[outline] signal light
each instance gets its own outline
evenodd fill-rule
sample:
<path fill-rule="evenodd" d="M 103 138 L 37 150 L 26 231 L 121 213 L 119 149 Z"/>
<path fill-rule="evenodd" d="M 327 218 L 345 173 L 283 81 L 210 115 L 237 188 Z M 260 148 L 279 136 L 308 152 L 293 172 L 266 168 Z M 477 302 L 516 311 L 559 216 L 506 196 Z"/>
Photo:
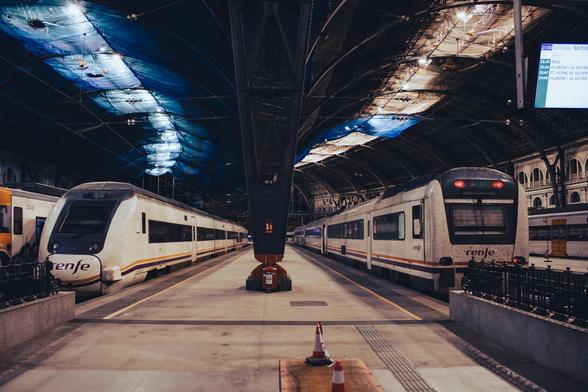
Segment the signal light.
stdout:
<path fill-rule="evenodd" d="M 492 188 L 497 189 L 503 189 L 505 184 L 504 183 L 503 181 L 493 181 L 492 184 Z"/>
<path fill-rule="evenodd" d="M 516 256 L 512 258 L 512 263 L 515 265 L 521 266 L 526 264 L 526 260 L 524 257 L 520 256 Z"/>
<path fill-rule="evenodd" d="M 463 180 L 455 180 L 454 183 L 453 182 L 455 188 L 462 189 L 465 187 L 465 181 Z"/>

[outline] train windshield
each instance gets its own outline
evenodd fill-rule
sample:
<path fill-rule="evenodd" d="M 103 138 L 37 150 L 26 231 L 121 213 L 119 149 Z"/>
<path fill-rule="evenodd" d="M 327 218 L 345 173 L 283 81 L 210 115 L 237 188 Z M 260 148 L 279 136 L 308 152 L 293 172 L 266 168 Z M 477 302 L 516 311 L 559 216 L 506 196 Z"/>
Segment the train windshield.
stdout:
<path fill-rule="evenodd" d="M 10 219 L 8 211 L 9 212 L 8 206 L 4 205 L 0 205 L 0 233 L 10 233 L 9 226 Z"/>
<path fill-rule="evenodd" d="M 96 201 L 74 200 L 70 205 L 66 215 L 59 226 L 57 233 L 66 234 L 101 234 L 105 232 L 109 226 L 110 221 L 116 201 Z"/>
<path fill-rule="evenodd" d="M 469 244 L 473 243 L 488 244 L 494 243 L 499 244 L 514 243 L 514 210 L 512 205 L 500 205 L 458 204 L 448 206 L 448 215 L 451 238 L 453 244 Z"/>

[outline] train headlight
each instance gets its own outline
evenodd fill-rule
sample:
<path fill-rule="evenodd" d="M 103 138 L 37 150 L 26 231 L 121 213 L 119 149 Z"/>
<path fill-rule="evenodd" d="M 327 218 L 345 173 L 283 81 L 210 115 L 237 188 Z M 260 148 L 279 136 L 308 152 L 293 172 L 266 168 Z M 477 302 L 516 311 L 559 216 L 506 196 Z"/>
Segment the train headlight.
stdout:
<path fill-rule="evenodd" d="M 56 242 L 53 242 L 52 247 L 54 254 L 59 249 L 60 243 L 58 241 L 54 241 Z"/>
<path fill-rule="evenodd" d="M 453 259 L 450 257 L 441 257 L 439 260 L 440 265 L 445 266 L 451 266 L 453 263 Z"/>
<path fill-rule="evenodd" d="M 515 256 L 511 261 L 514 265 L 518 265 L 521 266 L 526 264 L 526 260 L 524 257 L 520 256 Z"/>
<path fill-rule="evenodd" d="M 96 242 L 94 242 L 90 247 L 89 251 L 93 253 L 97 251 L 98 251 L 100 247 L 98 243 Z"/>

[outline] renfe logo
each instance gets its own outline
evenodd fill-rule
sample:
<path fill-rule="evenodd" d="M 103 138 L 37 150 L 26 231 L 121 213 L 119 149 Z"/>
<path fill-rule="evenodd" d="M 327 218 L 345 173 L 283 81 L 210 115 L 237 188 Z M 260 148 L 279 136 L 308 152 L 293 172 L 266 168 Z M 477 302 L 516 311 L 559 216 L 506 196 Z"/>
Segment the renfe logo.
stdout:
<path fill-rule="evenodd" d="M 72 274 L 76 274 L 79 270 L 86 271 L 90 268 L 90 264 L 85 263 L 81 264 L 83 261 L 83 259 L 81 259 L 76 263 L 60 263 L 56 265 L 56 270 L 73 270 Z"/>
<path fill-rule="evenodd" d="M 489 256 L 494 256 L 495 254 L 495 250 L 489 249 L 488 247 L 485 249 L 472 249 L 466 250 L 466 256 L 481 256 L 483 260 L 484 259 Z"/>

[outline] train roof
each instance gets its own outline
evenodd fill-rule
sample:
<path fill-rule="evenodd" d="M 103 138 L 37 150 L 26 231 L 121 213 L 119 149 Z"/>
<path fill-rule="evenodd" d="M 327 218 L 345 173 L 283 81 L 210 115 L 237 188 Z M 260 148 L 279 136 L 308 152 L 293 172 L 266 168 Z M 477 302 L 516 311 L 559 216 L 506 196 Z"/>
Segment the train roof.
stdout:
<path fill-rule="evenodd" d="M 4 186 L 15 190 L 21 190 L 27 192 L 43 195 L 52 196 L 58 198 L 64 195 L 68 190 L 63 188 L 56 187 L 45 184 L 37 183 L 28 182 L 24 183 L 5 184 Z"/>
<path fill-rule="evenodd" d="M 564 207 L 544 208 L 534 208 L 529 211 L 529 216 L 535 216 L 551 214 L 559 213 L 588 211 L 588 203 L 580 203 L 568 205 Z"/>
<path fill-rule="evenodd" d="M 21 189 L 4 187 L 0 186 L 0 190 L 4 189 L 10 192 L 10 195 L 25 198 L 31 200 L 38 200 L 51 202 L 55 203 L 58 199 L 58 197 L 39 193 L 27 191 Z"/>
<path fill-rule="evenodd" d="M 381 198 L 384 199 L 391 197 L 401 192 L 405 192 L 419 188 L 434 180 L 438 180 L 441 182 L 453 182 L 454 179 L 475 180 L 489 180 L 497 178 L 508 182 L 513 181 L 512 177 L 500 171 L 494 169 L 479 167 L 457 167 L 441 173 L 431 174 L 413 179 L 403 184 L 400 184 L 389 188 L 382 194 Z"/>
<path fill-rule="evenodd" d="M 170 199 L 146 190 L 142 188 L 129 183 L 117 182 L 91 182 L 89 183 L 85 183 L 77 186 L 68 191 L 65 195 L 66 197 L 70 194 L 75 194 L 90 191 L 105 191 L 128 192 L 134 194 L 138 194 L 150 198 L 155 199 L 174 206 L 201 214 L 220 221 L 236 225 L 236 223 L 209 213 L 173 199 Z"/>
<path fill-rule="evenodd" d="M 396 185 L 389 188 L 382 194 L 381 199 L 385 199 L 393 196 L 399 193 L 408 191 L 419 188 L 426 185 L 431 181 L 437 178 L 437 175 L 431 174 L 425 176 L 419 177 L 411 180 L 403 184 Z"/>
<path fill-rule="evenodd" d="M 304 229 L 311 226 L 319 226 L 325 221 L 329 219 L 329 217 L 325 217 L 318 219 L 308 223 L 304 225 L 299 226 L 294 230 L 300 229 L 300 228 Z"/>
<path fill-rule="evenodd" d="M 324 220 L 360 213 L 374 205 L 384 200 L 405 192 L 408 192 L 425 186 L 433 180 L 437 180 L 442 183 L 453 183 L 454 179 L 477 180 L 492 180 L 497 179 L 505 181 L 507 183 L 514 183 L 513 178 L 502 172 L 491 168 L 475 167 L 459 167 L 436 174 L 432 174 L 416 178 L 405 183 L 397 185 L 387 189 L 381 196 L 367 201 L 363 203 L 335 214 L 329 217 L 323 218 L 309 223 L 305 226 L 313 225 L 317 225 Z"/>

